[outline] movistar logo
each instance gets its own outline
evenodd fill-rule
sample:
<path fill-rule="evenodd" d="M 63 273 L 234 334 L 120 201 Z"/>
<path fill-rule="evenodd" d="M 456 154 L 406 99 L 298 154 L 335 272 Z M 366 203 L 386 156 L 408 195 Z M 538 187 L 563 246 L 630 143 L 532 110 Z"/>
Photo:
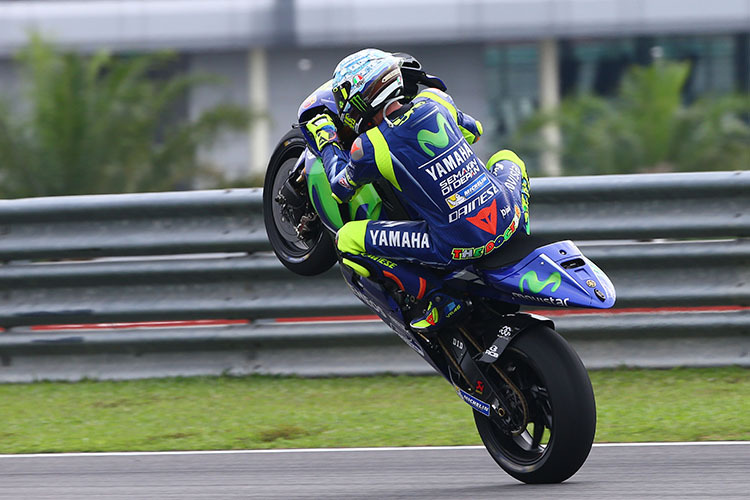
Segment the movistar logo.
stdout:
<path fill-rule="evenodd" d="M 436 156 L 434 152 L 426 145 L 430 145 L 437 148 L 443 148 L 447 146 L 449 142 L 449 139 L 445 128 L 448 122 L 442 114 L 438 114 L 437 117 L 438 131 L 436 132 L 426 129 L 420 130 L 417 136 L 418 141 L 421 147 L 426 153 L 432 157 Z"/>
<path fill-rule="evenodd" d="M 544 281 L 540 281 L 536 271 L 530 271 L 523 275 L 520 281 L 519 286 L 521 292 L 525 292 L 524 283 L 527 282 L 529 290 L 533 293 L 538 294 L 547 286 L 551 284 L 553 285 L 550 291 L 554 292 L 560 287 L 562 279 L 559 272 L 554 272 Z"/>

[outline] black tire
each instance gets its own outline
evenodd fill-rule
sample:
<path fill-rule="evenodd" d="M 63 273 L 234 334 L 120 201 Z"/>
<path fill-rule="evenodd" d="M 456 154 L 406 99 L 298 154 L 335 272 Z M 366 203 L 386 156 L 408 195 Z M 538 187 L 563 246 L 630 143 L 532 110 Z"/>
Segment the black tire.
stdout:
<path fill-rule="evenodd" d="M 593 442 L 596 425 L 596 411 L 594 395 L 588 374 L 577 354 L 559 334 L 550 328 L 540 325 L 520 334 L 503 353 L 496 364 L 509 377 L 525 396 L 528 407 L 530 423 L 522 434 L 515 436 L 508 435 L 481 413 L 474 412 L 476 426 L 486 448 L 495 461 L 511 476 L 525 483 L 561 483 L 576 473 L 586 460 Z M 499 376 L 491 369 L 489 376 Z M 548 437 L 546 446 L 541 443 Z"/>
<path fill-rule="evenodd" d="M 280 140 L 272 155 L 266 172 L 263 195 L 263 212 L 266 231 L 274 252 L 283 265 L 295 273 L 306 276 L 318 275 L 330 269 L 337 259 L 332 237 L 321 224 L 318 232 L 307 239 L 300 239 L 296 234 L 293 223 L 282 218 L 280 205 L 274 199 L 288 177 L 300 155 L 304 152 L 306 145 L 305 139 L 299 130 L 293 129 Z"/>

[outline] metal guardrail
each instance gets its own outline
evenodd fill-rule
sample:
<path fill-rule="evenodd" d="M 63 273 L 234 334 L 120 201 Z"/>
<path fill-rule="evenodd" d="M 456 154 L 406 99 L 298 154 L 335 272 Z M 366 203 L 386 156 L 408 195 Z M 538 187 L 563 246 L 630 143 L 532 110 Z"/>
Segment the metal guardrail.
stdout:
<path fill-rule="evenodd" d="M 239 189 L 232 190 L 85 196 L 73 196 L 11 200 L 0 200 L 0 260 L 7 261 L 37 259 L 74 259 L 109 256 L 131 256 L 166 255 L 214 252 L 253 252 L 270 249 L 261 217 L 261 189 Z"/>
<path fill-rule="evenodd" d="M 216 191 L 63 197 L 0 201 L 0 325 L 10 330 L 0 336 L 0 358 L 43 350 L 38 334 L 23 333 L 29 325 L 225 318 L 256 319 L 370 313 L 345 287 L 336 269 L 316 278 L 297 277 L 281 266 L 269 251 L 261 216 L 261 190 L 253 189 Z M 618 289 L 617 309 L 667 307 L 691 308 L 714 306 L 712 332 L 732 325 L 728 334 L 739 348 L 731 363 L 750 364 L 750 314 L 742 308 L 750 307 L 750 171 L 732 172 L 553 178 L 532 179 L 532 232 L 548 237 L 578 241 L 585 253 L 609 274 Z M 686 311 L 682 314 L 649 319 L 632 314 L 559 318 L 560 331 L 571 338 L 606 324 L 601 330 L 631 328 L 628 335 L 654 339 L 684 328 L 687 317 L 695 324 L 705 324 L 705 312 Z M 195 331 L 182 333 L 155 332 L 138 345 L 137 352 L 178 350 L 189 337 L 195 346 Z M 94 339 L 107 334 L 112 351 L 130 335 L 114 333 L 78 336 L 76 349 L 94 347 Z M 68 352 L 63 337 L 47 333 L 41 336 L 58 341 L 54 350 Z M 239 333 L 249 328 L 230 329 L 245 346 L 255 342 Z M 616 336 L 603 330 L 599 341 L 617 343 Z M 207 346 L 219 335 L 206 330 Z M 329 331 L 343 332 L 341 324 Z M 715 306 L 731 307 L 725 312 Z"/>
<path fill-rule="evenodd" d="M 0 370 L 0 382 L 25 382 L 42 379 L 76 380 L 81 378 L 112 379 L 219 374 L 241 375 L 258 374 L 316 376 L 369 375 L 392 373 L 431 374 L 436 373 L 380 321 L 340 322 L 305 324 L 262 322 L 222 327 L 207 327 L 121 330 L 114 334 L 110 332 L 8 333 L 0 336 L 0 351 L 3 364 Z M 676 366 L 748 365 L 750 309 L 730 314 L 719 312 L 670 312 L 655 314 L 634 313 L 625 315 L 598 314 L 581 316 L 554 317 L 557 328 L 571 343 L 589 369 L 609 368 L 623 365 L 656 368 Z"/>

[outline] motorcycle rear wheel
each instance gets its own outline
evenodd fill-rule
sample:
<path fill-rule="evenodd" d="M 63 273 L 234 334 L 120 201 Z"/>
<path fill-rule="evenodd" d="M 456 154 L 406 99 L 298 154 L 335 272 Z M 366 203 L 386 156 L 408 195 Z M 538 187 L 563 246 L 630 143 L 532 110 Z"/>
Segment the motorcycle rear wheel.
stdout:
<path fill-rule="evenodd" d="M 556 331 L 540 325 L 518 336 L 503 353 L 496 364 L 513 382 L 524 395 L 528 406 L 529 415 L 527 429 L 519 435 L 513 436 L 508 434 L 482 414 L 474 412 L 476 426 L 485 447 L 500 467 L 513 477 L 525 483 L 561 483 L 577 472 L 586 460 L 593 442 L 596 424 L 596 412 L 594 394 L 587 372 L 575 351 Z M 497 377 L 499 383 L 499 376 L 490 368 L 487 375 Z"/>
<path fill-rule="evenodd" d="M 299 275 L 310 276 L 321 274 L 331 268 L 337 259 L 332 237 L 320 223 L 316 233 L 304 239 L 298 237 L 295 227 L 295 221 L 291 221 L 283 216 L 280 204 L 274 200 L 288 178 L 301 154 L 305 151 L 306 141 L 299 130 L 293 129 L 282 138 L 274 150 L 268 165 L 264 182 L 263 199 L 263 214 L 266 231 L 275 254 L 284 266 Z"/>

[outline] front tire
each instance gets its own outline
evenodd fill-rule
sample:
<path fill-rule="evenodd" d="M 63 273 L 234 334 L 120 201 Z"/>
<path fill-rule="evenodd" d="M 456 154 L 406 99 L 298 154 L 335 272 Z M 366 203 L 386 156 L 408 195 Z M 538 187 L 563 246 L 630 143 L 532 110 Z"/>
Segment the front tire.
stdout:
<path fill-rule="evenodd" d="M 496 363 L 518 388 L 526 399 L 529 414 L 527 428 L 517 436 L 509 435 L 480 413 L 474 412 L 475 422 L 482 441 L 492 457 L 508 474 L 525 483 L 558 483 L 564 481 L 577 472 L 587 458 L 593 442 L 596 425 L 596 411 L 593 390 L 586 370 L 577 354 L 557 332 L 540 324 L 515 338 Z M 491 376 L 494 369 L 490 368 L 488 372 Z"/>
<path fill-rule="evenodd" d="M 295 229 L 296 221 L 289 220 L 282 212 L 281 206 L 275 199 L 294 168 L 297 161 L 306 148 L 305 139 L 299 130 L 293 129 L 280 140 L 271 157 L 265 176 L 263 195 L 263 214 L 266 231 L 275 254 L 284 266 L 299 275 L 310 276 L 321 274 L 331 268 L 337 259 L 332 237 L 320 222 L 316 232 L 303 239 L 298 236 Z M 310 203 L 309 208 L 311 214 L 314 210 Z"/>

